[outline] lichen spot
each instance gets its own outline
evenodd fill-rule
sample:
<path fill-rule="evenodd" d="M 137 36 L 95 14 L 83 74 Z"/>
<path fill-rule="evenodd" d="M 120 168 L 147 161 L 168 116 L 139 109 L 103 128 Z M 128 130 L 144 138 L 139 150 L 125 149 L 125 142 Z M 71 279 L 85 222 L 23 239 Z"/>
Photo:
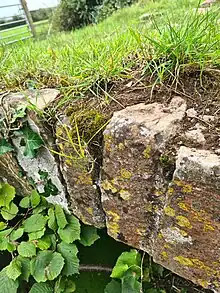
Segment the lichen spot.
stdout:
<path fill-rule="evenodd" d="M 188 209 L 185 203 L 184 202 L 180 202 L 179 204 L 178 202 L 178 205 L 182 210 L 187 211 L 188 211 Z"/>
<path fill-rule="evenodd" d="M 192 227 L 191 223 L 190 222 L 186 217 L 182 216 L 178 216 L 176 217 L 177 221 L 177 224 L 182 227 L 185 227 L 191 229 Z"/>
<path fill-rule="evenodd" d="M 203 288 L 207 288 L 209 285 L 209 284 L 207 280 L 199 279 L 197 281 L 199 285 L 203 287 Z"/>
<path fill-rule="evenodd" d="M 125 149 L 125 145 L 123 143 L 119 143 L 118 148 L 121 152 L 122 151 Z"/>
<path fill-rule="evenodd" d="M 121 173 L 121 177 L 124 179 L 130 179 L 132 177 L 132 173 L 126 169 L 124 168 L 122 168 L 120 172 Z"/>
<path fill-rule="evenodd" d="M 182 187 L 182 191 L 185 193 L 191 193 L 192 191 L 192 186 L 188 184 L 187 184 Z"/>
<path fill-rule="evenodd" d="M 117 191 L 117 189 L 112 185 L 114 184 L 111 184 L 107 179 L 103 181 L 102 185 L 101 185 L 104 190 L 108 191 L 112 191 L 112 193 L 116 193 Z"/>
<path fill-rule="evenodd" d="M 138 235 L 143 236 L 146 230 L 147 229 L 141 228 L 137 228 L 136 231 Z"/>
<path fill-rule="evenodd" d="M 168 192 L 167 192 L 170 197 L 174 192 L 174 188 L 170 187 L 168 188 Z"/>
<path fill-rule="evenodd" d="M 215 228 L 209 224 L 205 224 L 204 226 L 204 230 L 203 228 L 204 232 L 213 231 L 215 230 Z"/>
<path fill-rule="evenodd" d="M 164 211 L 167 216 L 174 217 L 175 215 L 175 210 L 172 208 L 168 206 L 164 208 Z"/>
<path fill-rule="evenodd" d="M 89 214 L 92 215 L 93 215 L 93 208 L 91 207 L 89 207 L 86 209 Z"/>
<path fill-rule="evenodd" d="M 151 155 L 150 152 L 151 154 L 151 148 L 152 150 L 151 146 L 147 146 L 144 151 L 143 154 L 146 159 L 149 159 Z"/>
<path fill-rule="evenodd" d="M 161 252 L 161 255 L 164 260 L 168 259 L 168 253 L 166 251 L 162 251 L 164 252 Z"/>
<path fill-rule="evenodd" d="M 174 260 L 178 262 L 182 265 L 184 266 L 188 266 L 192 267 L 194 265 L 192 261 L 190 259 L 180 255 L 181 256 L 174 257 Z"/>
<path fill-rule="evenodd" d="M 79 175 L 76 183 L 79 184 L 92 185 L 93 183 L 91 175 L 87 173 L 83 173 Z"/>
<path fill-rule="evenodd" d="M 119 195 L 120 193 L 120 197 L 124 200 L 129 200 L 131 196 L 131 194 L 126 190 L 122 190 L 124 189 L 120 190 Z"/>
<path fill-rule="evenodd" d="M 107 222 L 107 227 L 110 233 L 116 238 L 120 231 L 119 221 L 120 219 L 120 216 L 116 213 L 112 211 L 106 211 L 106 213 L 109 218 Z"/>

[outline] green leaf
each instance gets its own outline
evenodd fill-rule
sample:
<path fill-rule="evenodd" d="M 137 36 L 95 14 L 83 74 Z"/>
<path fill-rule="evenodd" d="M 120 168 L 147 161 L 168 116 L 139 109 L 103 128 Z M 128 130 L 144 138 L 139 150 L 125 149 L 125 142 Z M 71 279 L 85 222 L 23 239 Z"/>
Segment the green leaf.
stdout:
<path fill-rule="evenodd" d="M 39 135 L 38 133 L 34 132 L 31 128 L 26 126 L 27 127 L 25 127 L 19 131 L 21 134 L 23 138 L 25 147 L 24 154 L 24 156 L 26 156 L 30 158 L 34 158 L 36 155 L 37 150 L 43 145 L 43 141 Z"/>
<path fill-rule="evenodd" d="M 75 240 L 79 240 L 80 238 L 80 224 L 78 219 L 71 215 L 67 216 L 69 224 L 63 229 L 58 228 L 58 233 L 62 241 L 63 241 L 69 244 L 74 242 Z"/>
<path fill-rule="evenodd" d="M 2 185 L 1 183 L 0 190 L 0 205 L 1 207 L 5 207 L 9 208 L 11 201 L 14 199 L 15 195 L 16 191 L 15 193 L 15 188 L 7 183 L 3 183 Z"/>
<path fill-rule="evenodd" d="M 44 282 L 48 280 L 53 280 L 58 276 L 59 276 L 64 266 L 64 260 L 61 254 L 56 252 L 50 251 L 40 251 L 37 255 L 37 257 L 31 261 L 31 273 L 36 281 L 39 283 L 40 282 Z"/>
<path fill-rule="evenodd" d="M 15 109 L 14 110 L 14 114 L 13 112 L 12 120 L 9 122 L 14 123 L 18 118 L 22 118 L 26 116 L 26 112 L 27 106 L 25 105 L 20 105 Z"/>
<path fill-rule="evenodd" d="M 24 228 L 25 232 L 29 233 L 39 231 L 43 229 L 46 225 L 47 221 L 47 217 L 44 216 L 40 214 L 34 214 L 29 218 L 25 220 L 23 224 L 24 224 Z"/>
<path fill-rule="evenodd" d="M 0 222 L 0 231 L 5 229 L 7 226 L 8 225 L 4 222 Z"/>
<path fill-rule="evenodd" d="M 8 247 L 10 250 L 9 243 L 9 236 L 12 230 L 11 228 L 0 232 L 0 250 L 5 251 L 3 250 L 8 250 Z"/>
<path fill-rule="evenodd" d="M 115 280 L 111 280 L 111 281 L 106 287 L 104 293 L 121 293 L 121 283 L 120 283 Z"/>
<path fill-rule="evenodd" d="M 66 217 L 63 209 L 60 205 L 56 205 L 55 208 L 55 214 L 58 226 L 62 229 L 65 228 L 68 223 L 66 219 Z"/>
<path fill-rule="evenodd" d="M 16 258 L 14 259 L 10 262 L 10 264 L 5 268 L 7 268 L 6 273 L 9 278 L 15 281 L 21 274 L 22 273 L 21 270 L 21 265 L 20 261 Z"/>
<path fill-rule="evenodd" d="M 51 239 L 49 235 L 46 235 L 44 236 L 40 239 L 38 240 L 36 245 L 37 245 L 38 248 L 42 250 L 46 250 L 49 249 L 52 243 L 51 244 Z"/>
<path fill-rule="evenodd" d="M 6 139 L 2 138 L 0 140 L 0 155 L 2 155 L 8 152 L 10 152 L 14 149 L 12 145 L 8 143 Z"/>
<path fill-rule="evenodd" d="M 36 248 L 34 244 L 30 242 L 21 242 L 21 243 L 18 247 L 18 251 L 19 255 L 23 256 L 24 257 L 31 257 L 36 256 Z"/>
<path fill-rule="evenodd" d="M 18 280 L 15 281 L 11 279 L 7 276 L 7 268 L 4 268 L 0 273 L 0 292 L 3 293 L 17 293 L 17 290 L 19 285 Z"/>
<path fill-rule="evenodd" d="M 29 259 L 25 257 L 21 257 L 23 256 L 19 255 L 18 254 L 17 259 L 21 264 L 21 274 L 20 278 L 25 281 L 28 282 L 30 274 L 30 259 Z"/>
<path fill-rule="evenodd" d="M 26 209 L 30 207 L 30 197 L 27 196 L 25 197 L 20 201 L 19 206 L 23 208 L 27 208 Z"/>
<path fill-rule="evenodd" d="M 97 233 L 97 229 L 95 227 L 91 226 L 88 226 L 84 225 L 82 226 L 81 227 L 81 238 L 79 242 L 83 245 L 86 246 L 90 246 L 95 243 L 94 242 L 100 238 L 98 234 Z"/>
<path fill-rule="evenodd" d="M 61 278 L 61 275 L 60 278 L 56 281 L 54 291 L 54 293 L 71 293 L 75 292 L 76 288 L 76 287 L 75 283 L 71 280 L 66 278 Z"/>
<path fill-rule="evenodd" d="M 30 241 L 40 239 L 44 234 L 46 230 L 46 228 L 43 228 L 42 230 L 34 232 L 32 232 L 28 234 L 29 240 Z"/>
<path fill-rule="evenodd" d="M 77 256 L 78 250 L 75 244 L 68 244 L 64 242 L 61 242 L 61 243 L 57 245 L 57 251 L 60 252 L 63 257 L 65 261 L 65 264 L 62 273 L 63 275 L 68 276 L 79 273 L 79 261 Z"/>
<path fill-rule="evenodd" d="M 15 241 L 21 237 L 23 236 L 24 230 L 23 228 L 18 228 L 17 230 L 13 230 L 10 235 L 10 237 L 9 237 L 11 241 Z"/>
<path fill-rule="evenodd" d="M 48 222 L 48 226 L 51 230 L 56 231 L 58 227 L 57 226 L 56 218 L 55 217 L 55 213 L 53 208 L 50 208 L 48 211 L 48 219 L 49 217 Z"/>
<path fill-rule="evenodd" d="M 6 220 L 11 220 L 16 217 L 16 216 L 18 212 L 18 207 L 12 202 L 11 201 L 9 208 L 5 207 L 2 208 L 1 213 L 2 217 Z"/>
<path fill-rule="evenodd" d="M 40 203 L 41 202 L 41 198 L 37 191 L 33 190 L 30 197 L 31 203 L 32 208 L 36 208 Z"/>
<path fill-rule="evenodd" d="M 28 292 L 31 293 L 54 293 L 54 290 L 52 286 L 50 285 L 52 284 L 46 283 L 35 283 L 32 287 L 30 291 Z"/>
<path fill-rule="evenodd" d="M 113 269 L 111 276 L 113 278 L 122 278 L 127 270 L 131 267 L 135 265 L 136 266 L 140 266 L 141 261 L 140 254 L 135 250 L 133 249 L 129 252 L 123 252 L 119 257 L 114 268 Z"/>
<path fill-rule="evenodd" d="M 141 283 L 139 282 L 138 281 L 135 275 L 131 274 L 131 275 L 123 277 L 122 280 L 122 291 L 120 292 L 125 293 L 140 293 L 141 291 Z"/>

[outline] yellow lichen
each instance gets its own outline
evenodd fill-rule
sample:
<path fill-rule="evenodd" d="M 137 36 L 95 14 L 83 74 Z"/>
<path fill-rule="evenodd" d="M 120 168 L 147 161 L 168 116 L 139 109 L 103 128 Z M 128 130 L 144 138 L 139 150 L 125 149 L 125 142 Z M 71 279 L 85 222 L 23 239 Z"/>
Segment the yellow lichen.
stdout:
<path fill-rule="evenodd" d="M 168 192 L 167 192 L 170 197 L 174 192 L 174 188 L 170 187 L 168 188 Z"/>
<path fill-rule="evenodd" d="M 127 190 L 123 190 L 123 189 L 119 191 L 120 197 L 124 200 L 129 200 L 131 196 L 131 195 Z"/>
<path fill-rule="evenodd" d="M 185 237 L 188 235 L 187 232 L 186 232 L 183 230 L 179 229 L 180 234 Z"/>
<path fill-rule="evenodd" d="M 169 249 L 172 247 L 168 244 L 166 242 L 164 245 L 164 248 Z"/>
<path fill-rule="evenodd" d="M 142 228 L 137 228 L 136 230 L 137 234 L 141 236 L 145 233 L 146 229 Z"/>
<path fill-rule="evenodd" d="M 159 239 L 163 239 L 164 238 L 162 233 L 159 233 L 158 236 Z"/>
<path fill-rule="evenodd" d="M 132 173 L 124 168 L 122 168 L 120 172 L 121 173 L 121 177 L 124 179 L 130 179 L 132 177 Z"/>
<path fill-rule="evenodd" d="M 190 259 L 180 255 L 181 256 L 174 257 L 174 260 L 178 262 L 182 265 L 187 266 L 191 266 L 192 268 L 193 264 L 193 263 Z"/>
<path fill-rule="evenodd" d="M 89 214 L 92 215 L 93 215 L 93 208 L 91 207 L 89 207 L 86 209 Z"/>
<path fill-rule="evenodd" d="M 164 208 L 164 211 L 167 216 L 174 217 L 175 215 L 175 210 L 172 208 L 168 206 Z"/>
<path fill-rule="evenodd" d="M 209 286 L 209 282 L 206 280 L 198 279 L 197 281 L 199 285 L 203 287 L 203 288 L 207 288 Z"/>
<path fill-rule="evenodd" d="M 178 216 L 176 217 L 177 221 L 177 224 L 182 227 L 185 227 L 191 229 L 192 227 L 191 223 L 190 222 L 186 217 L 182 216 Z"/>
<path fill-rule="evenodd" d="M 164 260 L 166 260 L 168 257 L 168 253 L 166 251 L 162 251 L 164 252 L 161 252 L 161 255 Z"/>
<path fill-rule="evenodd" d="M 102 188 L 107 191 L 112 191 L 112 193 L 116 193 L 118 190 L 112 185 L 114 184 L 111 184 L 107 179 L 105 180 L 104 180 L 102 184 Z"/>
<path fill-rule="evenodd" d="M 209 224 L 205 224 L 204 226 L 204 230 L 203 228 L 204 232 L 213 231 L 215 230 L 215 228 Z"/>
<path fill-rule="evenodd" d="M 125 145 L 123 143 L 119 143 L 118 148 L 120 150 L 124 150 L 125 149 Z"/>
<path fill-rule="evenodd" d="M 150 154 L 152 149 L 151 146 L 147 146 L 144 151 L 143 154 L 146 159 L 149 159 L 151 155 L 152 154 Z"/>
<path fill-rule="evenodd" d="M 67 165 L 72 166 L 73 164 L 71 160 L 70 159 L 66 159 L 68 160 L 65 160 L 65 162 Z"/>
<path fill-rule="evenodd" d="M 77 180 L 76 183 L 79 184 L 92 185 L 93 183 L 91 175 L 87 173 L 82 173 L 84 174 L 79 175 Z"/>
<path fill-rule="evenodd" d="M 180 202 L 179 204 L 178 202 L 178 205 L 182 210 L 187 211 L 188 211 L 188 209 L 185 203 L 184 202 Z"/>
<path fill-rule="evenodd" d="M 156 196 L 160 196 L 163 195 L 163 191 L 157 190 L 155 190 L 153 194 Z"/>
<path fill-rule="evenodd" d="M 107 222 L 107 227 L 110 233 L 115 237 L 117 237 L 118 234 L 120 230 L 119 221 L 120 220 L 120 216 L 116 213 L 112 211 L 106 211 L 106 213 L 109 218 Z"/>
<path fill-rule="evenodd" d="M 145 210 L 148 212 L 152 212 L 153 211 L 153 207 L 152 203 L 147 203 L 145 206 Z"/>
<path fill-rule="evenodd" d="M 192 186 L 188 184 L 189 185 L 185 184 L 187 185 L 183 185 L 182 190 L 184 193 L 191 193 L 192 191 Z"/>

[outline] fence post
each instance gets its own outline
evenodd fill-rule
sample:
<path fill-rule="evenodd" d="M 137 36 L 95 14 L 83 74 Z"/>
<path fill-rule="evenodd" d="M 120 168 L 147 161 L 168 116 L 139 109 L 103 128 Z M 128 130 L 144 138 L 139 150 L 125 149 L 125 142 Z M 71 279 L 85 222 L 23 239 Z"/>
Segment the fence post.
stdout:
<path fill-rule="evenodd" d="M 20 0 L 22 7 L 25 13 L 26 18 L 30 29 L 33 36 L 34 37 L 36 37 L 36 32 L 32 17 L 30 12 L 28 8 L 26 0 Z"/>

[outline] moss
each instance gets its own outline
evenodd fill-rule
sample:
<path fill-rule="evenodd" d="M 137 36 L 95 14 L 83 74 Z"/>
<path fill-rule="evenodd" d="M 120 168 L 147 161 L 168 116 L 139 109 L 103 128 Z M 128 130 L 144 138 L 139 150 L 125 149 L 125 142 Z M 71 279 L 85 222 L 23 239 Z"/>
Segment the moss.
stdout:
<path fill-rule="evenodd" d="M 123 189 L 119 191 L 120 197 L 124 200 L 129 200 L 131 198 L 131 194 L 126 190 L 123 190 Z"/>
<path fill-rule="evenodd" d="M 166 251 L 162 251 L 164 252 L 161 252 L 161 255 L 164 260 L 168 259 L 168 253 Z"/>
<path fill-rule="evenodd" d="M 144 157 L 145 159 L 149 159 L 151 156 L 151 150 L 152 150 L 151 146 L 147 146 L 143 152 Z"/>
<path fill-rule="evenodd" d="M 174 217 L 175 215 L 175 210 L 172 208 L 168 206 L 164 208 L 164 211 L 167 216 Z"/>
<path fill-rule="evenodd" d="M 170 162 L 169 156 L 165 155 L 161 155 L 159 159 L 162 165 L 167 166 L 169 166 Z"/>
<path fill-rule="evenodd" d="M 191 229 L 192 227 L 191 223 L 190 222 L 186 217 L 182 216 L 178 216 L 176 217 L 177 221 L 177 224 L 182 227 L 185 227 Z"/>
<path fill-rule="evenodd" d="M 78 184 L 92 185 L 93 184 L 93 180 L 92 179 L 91 174 L 87 173 L 83 173 L 79 175 L 76 182 Z"/>
<path fill-rule="evenodd" d="M 132 177 L 132 173 L 126 169 L 124 168 L 123 168 L 120 170 L 121 176 L 123 179 L 130 179 Z"/>
<path fill-rule="evenodd" d="M 112 211 L 106 211 L 107 217 L 108 215 L 107 227 L 109 231 L 113 236 L 113 237 L 117 237 L 118 233 L 119 235 L 120 229 L 119 223 L 120 217 L 117 213 L 116 213 Z"/>
<path fill-rule="evenodd" d="M 188 211 L 188 209 L 185 203 L 184 202 L 180 202 L 179 204 L 178 202 L 178 205 L 182 210 L 187 211 Z"/>

